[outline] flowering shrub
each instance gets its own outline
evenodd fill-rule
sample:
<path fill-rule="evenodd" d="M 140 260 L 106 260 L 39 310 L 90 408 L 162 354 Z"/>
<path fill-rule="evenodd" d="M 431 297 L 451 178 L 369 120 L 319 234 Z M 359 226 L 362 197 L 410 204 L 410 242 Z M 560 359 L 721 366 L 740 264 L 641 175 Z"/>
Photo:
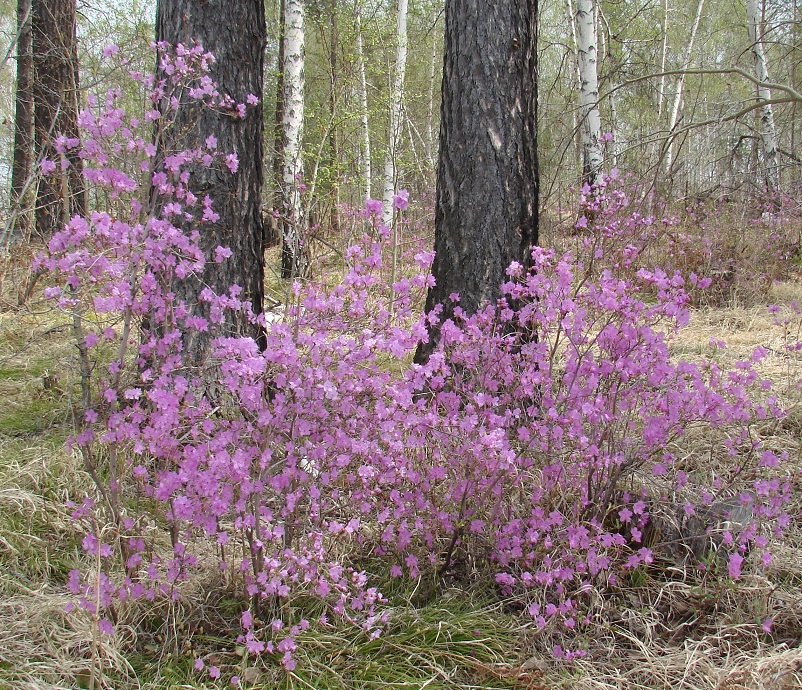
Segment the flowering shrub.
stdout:
<path fill-rule="evenodd" d="M 792 202 L 785 203 L 752 219 L 747 218 L 725 197 L 687 205 L 679 212 L 655 201 L 650 190 L 644 190 L 627 176 L 620 176 L 615 168 L 593 191 L 587 186 L 581 191 L 579 216 L 572 230 L 570 243 L 578 257 L 598 271 L 606 267 L 622 277 L 631 277 L 639 268 L 660 266 L 668 272 L 680 271 L 692 281 L 685 285 L 694 304 L 721 303 L 736 293 L 743 299 L 765 294 L 774 281 L 787 278 L 799 253 L 800 221 L 798 209 Z M 557 238 L 557 244 L 564 246 L 564 238 Z"/>
<path fill-rule="evenodd" d="M 676 503 L 688 516 L 734 494 L 749 520 L 723 534 L 726 574 L 737 579 L 750 552 L 770 562 L 769 541 L 789 519 L 783 512 L 791 486 L 781 459 L 751 436 L 751 426 L 780 413 L 767 384 L 754 369 L 762 353 L 726 372 L 711 361 L 695 364 L 671 359 L 668 342 L 687 317 L 685 283 L 679 274 L 640 270 L 625 278 L 606 270 L 594 274 L 569 256 L 534 248 L 532 269 L 512 265 L 502 299 L 470 317 L 459 311 L 441 326 L 441 341 L 426 365 L 410 365 L 411 354 L 439 313 L 417 316 L 416 305 L 430 283 L 431 252 L 416 254 L 417 270 L 391 284 L 381 278 L 386 229 L 376 227 L 346 252 L 344 278 L 334 286 L 296 284 L 283 320 L 267 324 L 267 348 L 262 352 L 251 338 L 218 338 L 213 346 L 217 386 L 183 359 L 183 337 L 193 329 L 213 329 L 227 309 L 244 309 L 236 285 L 224 296 L 205 291 L 198 297 L 212 305 L 210 322 L 195 319 L 170 292 L 172 279 L 202 268 L 197 235 L 214 215 L 212 200 L 191 198 L 184 167 L 195 160 L 232 169 L 231 157 L 208 142 L 205 150 L 173 154 L 153 170 L 152 151 L 115 107 L 113 97 L 82 115 L 82 148 L 89 179 L 118 200 L 117 211 L 73 219 L 54 237 L 42 262 L 59 282 L 47 294 L 78 315 L 79 347 L 91 360 L 83 428 L 74 440 L 99 491 L 75 507 L 75 517 L 88 526 L 83 548 L 96 562 L 86 573 L 72 572 L 70 586 L 103 633 L 113 633 L 112 610 L 117 601 L 178 596 L 181 582 L 211 558 L 242 585 L 241 640 L 248 655 L 273 654 L 290 671 L 301 631 L 334 615 L 379 636 L 386 615 L 377 582 L 359 566 L 369 556 L 383 558 L 391 576 L 416 578 L 427 571 L 450 577 L 467 558 L 491 572 L 502 591 L 524 593 L 537 624 L 573 628 L 593 622 L 588 592 L 660 556 L 644 536 L 657 504 Z M 182 53 L 198 66 L 184 70 L 177 52 L 175 78 L 202 102 L 224 103 L 205 77 L 203 52 Z M 717 475 L 676 450 L 697 429 L 706 439 L 697 459 L 714 452 L 730 460 Z M 318 622 L 271 605 L 302 593 L 322 601 L 326 612 Z M 143 157 L 139 177 L 106 166 L 107 149 Z M 151 185 L 162 201 L 157 217 L 142 203 Z M 369 201 L 363 222 L 376 225 L 380 208 Z M 195 227 L 188 235 L 173 224 L 174 216 Z M 399 191 L 394 204 L 402 212 L 410 201 Z M 213 260 L 226 261 L 229 252 L 220 246 Z"/>

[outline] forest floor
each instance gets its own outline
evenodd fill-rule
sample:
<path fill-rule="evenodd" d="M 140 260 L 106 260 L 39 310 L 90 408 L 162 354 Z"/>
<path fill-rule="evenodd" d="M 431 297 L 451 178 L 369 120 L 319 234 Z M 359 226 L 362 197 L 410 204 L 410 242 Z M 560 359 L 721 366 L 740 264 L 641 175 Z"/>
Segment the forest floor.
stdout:
<path fill-rule="evenodd" d="M 400 591 L 387 584 L 392 615 L 388 629 L 375 641 L 353 630 L 316 631 L 301 641 L 297 669 L 288 674 L 277 663 L 239 669 L 243 650 L 232 648 L 230 631 L 240 607 L 220 575 L 194 581 L 181 602 L 145 605 L 130 611 L 114 637 L 98 639 L 87 617 L 64 610 L 71 598 L 66 586 L 69 571 L 82 565 L 81 535 L 72 523 L 67 502 L 92 489 L 78 457 L 65 448 L 75 397 L 75 360 L 68 320 L 35 297 L 20 309 L 9 299 L 0 309 L 0 689 L 43 690 L 91 687 L 93 658 L 103 671 L 100 687 L 117 690 L 227 687 L 192 669 L 198 654 L 239 676 L 246 688 L 299 688 L 558 689 L 788 690 L 802 687 L 802 525 L 797 497 L 797 518 L 774 554 L 774 564 L 763 573 L 750 573 L 736 585 L 710 580 L 681 563 L 649 569 L 605 600 L 602 619 L 593 632 L 573 641 L 573 647 L 585 649 L 588 656 L 567 662 L 548 657 L 532 621 L 491 589 L 449 590 L 421 601 L 413 588 Z M 802 437 L 802 396 L 797 385 L 802 377 L 802 353 L 787 350 L 786 343 L 799 341 L 802 321 L 791 304 L 802 299 L 802 281 L 777 283 L 762 304 L 697 309 L 672 346 L 676 357 L 714 356 L 723 364 L 733 364 L 761 345 L 769 351 L 761 369 L 773 380 L 790 413 L 773 427 L 770 445 L 799 457 Z M 790 321 L 784 326 L 766 305 L 777 304 Z M 711 338 L 728 341 L 727 349 L 711 347 Z"/>

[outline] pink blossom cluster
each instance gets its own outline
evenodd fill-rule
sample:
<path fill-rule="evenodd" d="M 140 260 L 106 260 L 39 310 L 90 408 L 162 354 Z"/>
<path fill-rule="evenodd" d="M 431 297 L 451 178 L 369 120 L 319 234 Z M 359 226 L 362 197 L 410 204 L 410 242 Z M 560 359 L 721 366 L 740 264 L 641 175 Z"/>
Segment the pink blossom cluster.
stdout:
<path fill-rule="evenodd" d="M 98 492 L 75 505 L 74 517 L 87 527 L 83 550 L 102 565 L 70 575 L 70 587 L 104 633 L 113 631 L 108 612 L 117 601 L 179 596 L 181 582 L 213 554 L 219 566 L 242 584 L 241 641 L 250 655 L 271 654 L 290 671 L 304 630 L 336 616 L 378 636 L 388 616 L 376 578 L 363 565 L 382 559 L 392 577 L 416 578 L 427 570 L 448 578 L 466 558 L 492 569 L 499 590 L 524 596 L 539 627 L 577 628 L 594 624 L 594 593 L 633 568 L 647 567 L 657 556 L 643 538 L 654 503 L 679 500 L 691 510 L 735 494 L 753 517 L 744 528 L 727 536 L 727 575 L 738 578 L 750 557 L 770 563 L 770 542 L 790 520 L 784 511 L 794 480 L 783 458 L 753 439 L 752 425 L 782 412 L 756 368 L 761 352 L 727 372 L 712 361 L 693 363 L 672 358 L 668 343 L 688 316 L 684 277 L 641 266 L 626 278 L 609 269 L 595 272 L 572 257 L 534 247 L 531 267 L 511 265 L 503 298 L 469 317 L 457 307 L 454 318 L 440 323 L 440 344 L 424 366 L 408 363 L 440 311 L 420 316 L 416 306 L 431 283 L 432 252 L 420 252 L 391 285 L 382 266 L 386 235 L 372 228 L 344 255 L 345 273 L 337 285 L 297 284 L 284 320 L 268 324 L 264 352 L 250 338 L 217 338 L 214 347 L 215 386 L 210 390 L 207 372 L 188 365 L 182 342 L 191 330 L 213 330 L 226 309 L 245 309 L 235 285 L 226 295 L 205 291 L 199 297 L 215 306 L 210 321 L 194 318 L 172 291 L 172 281 L 204 266 L 197 239 L 214 215 L 212 200 L 193 197 L 186 167 L 200 160 L 237 170 L 211 137 L 202 150 L 173 153 L 151 170 L 153 152 L 110 95 L 103 105 L 93 104 L 80 116 L 88 181 L 114 195 L 115 209 L 75 218 L 52 240 L 42 263 L 54 277 L 48 293 L 64 309 L 94 315 L 83 343 L 95 361 L 93 400 L 74 443 L 94 469 L 100 457 L 113 458 L 114 472 L 95 473 Z M 203 80 L 211 58 L 198 47 L 170 54 L 161 46 L 163 72 L 199 90 L 193 97 L 204 103 L 217 89 Z M 691 430 L 700 430 L 730 461 L 724 474 L 689 474 L 677 450 Z M 263 610 L 302 594 L 324 602 L 326 614 L 312 622 L 303 613 L 265 620 Z M 134 162 L 129 175 L 109 162 L 122 152 Z M 161 198 L 156 215 L 143 202 L 151 189 Z M 364 222 L 377 224 L 378 205 L 369 201 Z M 409 197 L 402 189 L 393 203 L 404 211 Z M 226 261 L 231 252 L 220 246 L 213 260 Z M 169 536 L 171 551 L 156 547 Z"/>

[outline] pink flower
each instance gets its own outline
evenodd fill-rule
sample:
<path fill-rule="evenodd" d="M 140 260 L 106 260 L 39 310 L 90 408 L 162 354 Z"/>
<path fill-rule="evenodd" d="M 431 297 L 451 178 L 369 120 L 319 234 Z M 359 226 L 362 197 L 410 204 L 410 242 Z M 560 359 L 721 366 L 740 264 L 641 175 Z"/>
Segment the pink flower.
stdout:
<path fill-rule="evenodd" d="M 407 209 L 409 205 L 409 192 L 405 189 L 401 189 L 393 196 L 392 201 L 393 208 L 403 211 Z"/>
<path fill-rule="evenodd" d="M 48 159 L 43 159 L 40 164 L 40 169 L 44 175 L 48 175 L 55 171 L 57 167 L 55 163 Z"/>
<path fill-rule="evenodd" d="M 744 559 L 738 552 L 730 554 L 728 561 L 728 573 L 730 577 L 736 580 L 741 577 L 742 566 Z"/>
<path fill-rule="evenodd" d="M 232 174 L 237 172 L 239 167 L 239 162 L 238 157 L 236 153 L 232 153 L 227 155 L 225 161 L 226 165 Z"/>
<path fill-rule="evenodd" d="M 217 246 L 214 251 L 214 259 L 216 263 L 220 263 L 226 259 L 232 257 L 232 250 L 228 247 Z"/>

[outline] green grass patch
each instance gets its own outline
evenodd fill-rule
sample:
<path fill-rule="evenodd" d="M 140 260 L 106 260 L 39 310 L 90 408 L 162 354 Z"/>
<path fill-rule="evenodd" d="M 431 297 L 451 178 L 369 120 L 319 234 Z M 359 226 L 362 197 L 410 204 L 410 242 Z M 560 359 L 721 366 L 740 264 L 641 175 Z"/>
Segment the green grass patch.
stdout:
<path fill-rule="evenodd" d="M 256 690 L 362 690 L 388 688 L 447 690 L 511 690 L 528 687 L 526 679 L 519 676 L 521 625 L 498 605 L 489 605 L 472 600 L 463 593 L 448 593 L 421 609 L 406 604 L 394 608 L 387 627 L 376 640 L 357 627 L 315 625 L 297 638 L 296 668 L 289 673 L 280 664 L 280 656 L 247 657 L 242 648 L 221 648 L 222 638 L 200 635 L 184 642 L 185 653 L 175 656 L 155 647 L 150 658 L 141 654 L 129 659 L 144 689 L 163 690 L 174 688 L 226 688 L 234 675 L 242 679 L 242 686 Z M 199 672 L 193 668 L 196 656 L 204 657 L 207 667 L 217 665 L 223 674 L 219 682 L 210 680 L 206 670 Z"/>

